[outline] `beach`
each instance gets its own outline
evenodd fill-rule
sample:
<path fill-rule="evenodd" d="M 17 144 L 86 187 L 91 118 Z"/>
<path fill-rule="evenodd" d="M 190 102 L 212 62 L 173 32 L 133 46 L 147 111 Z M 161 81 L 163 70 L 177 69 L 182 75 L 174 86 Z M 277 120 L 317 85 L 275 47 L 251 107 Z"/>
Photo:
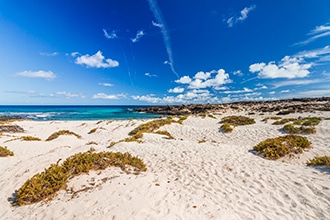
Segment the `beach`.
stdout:
<path fill-rule="evenodd" d="M 15 156 L 0 157 L 0 219 L 243 219 L 330 219 L 330 168 L 306 166 L 306 162 L 317 156 L 330 155 L 330 111 L 314 111 L 289 113 L 280 117 L 287 118 L 318 117 L 322 119 L 316 127 L 316 133 L 301 135 L 309 139 L 313 147 L 300 154 L 291 155 L 275 160 L 266 159 L 253 151 L 253 147 L 263 140 L 284 135 L 281 125 L 273 125 L 274 120 L 263 120 L 277 115 L 273 112 L 253 112 L 240 109 L 212 111 L 207 115 L 190 115 L 181 123 L 173 123 L 162 126 L 159 130 L 166 131 L 172 135 L 172 139 L 162 134 L 145 133 L 139 142 L 129 142 L 123 141 L 131 131 L 141 125 L 157 119 L 85 121 L 41 121 L 19 120 L 8 123 L 23 128 L 24 132 L 12 133 L 4 131 L 0 137 L 0 146 L 6 146 Z M 147 171 L 137 174 L 125 172 L 117 167 L 111 167 L 104 170 L 91 171 L 68 180 L 66 188 L 61 190 L 50 200 L 22 206 L 16 206 L 11 203 L 15 198 L 15 191 L 23 185 L 25 181 L 53 164 L 59 163 L 74 154 L 92 149 L 96 152 L 107 151 L 129 153 L 142 159 L 146 165 Z M 229 134 L 221 131 L 219 122 L 222 118 L 234 115 L 246 116 L 254 119 L 256 123 L 236 127 Z M 69 130 L 81 136 L 63 135 L 51 141 L 45 141 L 51 134 L 60 130 Z M 24 136 L 39 137 L 41 141 L 25 141 L 18 138 Z"/>

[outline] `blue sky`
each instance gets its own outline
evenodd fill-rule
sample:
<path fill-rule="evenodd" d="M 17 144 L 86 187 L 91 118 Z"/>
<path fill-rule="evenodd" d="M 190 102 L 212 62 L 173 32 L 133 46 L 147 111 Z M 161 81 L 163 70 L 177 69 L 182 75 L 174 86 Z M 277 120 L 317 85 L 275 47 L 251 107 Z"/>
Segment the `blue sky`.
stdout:
<path fill-rule="evenodd" d="M 199 1 L 177 0 L 69 0 L 0 0 L 0 7 L 0 83 L 0 104 L 51 104 L 124 105 L 210 103 L 221 103 L 239 101 L 257 101 L 303 97 L 313 97 L 330 96 L 330 0 L 309 1 L 293 0 L 239 0 L 227 1 L 213 0 Z"/>

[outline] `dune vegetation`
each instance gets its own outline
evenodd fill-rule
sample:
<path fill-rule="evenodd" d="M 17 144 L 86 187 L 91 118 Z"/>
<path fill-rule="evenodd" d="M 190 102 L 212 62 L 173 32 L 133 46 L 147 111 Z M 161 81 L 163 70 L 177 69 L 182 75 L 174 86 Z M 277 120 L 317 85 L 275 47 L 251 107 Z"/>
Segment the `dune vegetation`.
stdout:
<path fill-rule="evenodd" d="M 290 134 L 311 134 L 316 132 L 316 130 L 315 126 L 319 124 L 321 122 L 321 118 L 317 117 L 307 117 L 303 118 L 288 118 L 280 119 L 274 122 L 273 121 L 273 125 L 284 125 L 283 130 L 284 131 Z"/>
<path fill-rule="evenodd" d="M 147 168 L 142 160 L 127 153 L 102 152 L 98 153 L 91 151 L 76 154 L 66 159 L 61 165 L 57 164 L 53 164 L 42 172 L 35 175 L 29 179 L 18 189 L 15 203 L 18 205 L 26 205 L 53 198 L 57 191 L 65 188 L 68 180 L 83 173 L 87 173 L 91 170 L 103 170 L 112 166 L 118 167 L 127 172 L 127 166 L 134 167 L 134 172 L 137 174 L 142 171 L 146 171 Z"/>
<path fill-rule="evenodd" d="M 61 130 L 59 131 L 54 133 L 49 136 L 46 140 L 46 141 L 50 141 L 55 139 L 62 135 L 71 135 L 75 136 L 79 139 L 81 139 L 81 136 L 71 131 L 67 130 Z"/>
<path fill-rule="evenodd" d="M 13 152 L 8 149 L 6 148 L 8 147 L 4 147 L 0 146 L 0 157 L 12 156 L 15 154 Z"/>
<path fill-rule="evenodd" d="M 222 120 L 218 123 L 226 123 L 230 124 L 234 126 L 238 126 L 254 124 L 255 122 L 256 121 L 252 118 L 251 118 L 244 116 L 229 116 L 222 118 Z"/>
<path fill-rule="evenodd" d="M 315 157 L 311 160 L 307 162 L 307 165 L 310 166 L 325 166 L 329 168 L 330 168 L 330 156 L 318 156 L 320 157 Z"/>
<path fill-rule="evenodd" d="M 222 118 L 220 122 L 218 123 L 223 123 L 220 128 L 224 133 L 232 132 L 234 127 L 238 126 L 247 125 L 253 124 L 256 123 L 254 119 L 244 116 L 228 116 L 223 118 Z"/>
<path fill-rule="evenodd" d="M 259 155 L 264 157 L 268 159 L 272 159 L 275 160 L 292 153 L 296 154 L 301 153 L 306 149 L 311 148 L 311 142 L 305 137 L 297 135 L 289 134 L 291 135 L 287 135 L 274 138 L 269 138 L 255 146 L 253 148 Z"/>

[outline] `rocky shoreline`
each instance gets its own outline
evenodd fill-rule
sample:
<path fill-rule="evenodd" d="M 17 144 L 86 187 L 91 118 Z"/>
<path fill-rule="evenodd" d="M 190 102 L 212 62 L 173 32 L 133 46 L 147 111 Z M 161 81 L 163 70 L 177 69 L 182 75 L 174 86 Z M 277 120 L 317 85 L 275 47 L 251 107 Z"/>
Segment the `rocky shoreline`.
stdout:
<path fill-rule="evenodd" d="M 240 102 L 221 104 L 199 104 L 179 105 L 155 106 L 138 108 L 134 109 L 138 112 L 142 112 L 163 115 L 178 115 L 197 114 L 215 112 L 225 112 L 229 110 L 248 111 L 251 115 L 257 112 L 261 113 L 266 112 L 274 112 L 278 115 L 284 115 L 292 113 L 297 113 L 319 111 L 330 111 L 330 97 L 323 97 L 321 98 L 298 98 L 292 99 L 271 101 L 255 102 Z"/>

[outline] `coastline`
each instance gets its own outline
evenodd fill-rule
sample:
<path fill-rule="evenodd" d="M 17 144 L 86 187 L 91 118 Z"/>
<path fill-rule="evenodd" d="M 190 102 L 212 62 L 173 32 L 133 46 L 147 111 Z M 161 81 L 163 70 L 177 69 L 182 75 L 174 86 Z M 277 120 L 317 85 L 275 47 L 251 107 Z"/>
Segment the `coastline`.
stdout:
<path fill-rule="evenodd" d="M 0 201 L 1 207 L 0 216 L 5 219 L 163 219 L 328 219 L 330 211 L 330 177 L 328 169 L 307 167 L 306 162 L 316 156 L 330 155 L 330 111 L 321 111 L 313 109 L 304 102 L 305 110 L 299 110 L 280 116 L 284 118 L 319 117 L 323 119 L 316 127 L 316 133 L 305 135 L 312 143 L 312 148 L 300 154 L 275 160 L 268 160 L 255 154 L 252 150 L 253 146 L 266 139 L 283 135 L 282 125 L 273 125 L 271 120 L 265 123 L 262 119 L 276 115 L 286 108 L 275 111 L 252 110 L 251 104 L 248 110 L 245 105 L 229 104 L 230 108 L 208 111 L 211 117 L 196 114 L 190 116 L 180 124 L 174 123 L 163 126 L 160 130 L 167 130 L 175 139 L 168 139 L 164 135 L 149 133 L 143 135 L 142 142 L 119 142 L 109 149 L 109 144 L 129 137 L 128 133 L 138 126 L 155 119 L 138 120 L 66 121 L 16 121 L 9 123 L 24 128 L 24 133 L 3 133 L 0 137 L 0 146 L 5 146 L 14 152 L 14 156 L 1 158 Z M 53 164 L 74 154 L 88 151 L 92 146 L 96 151 L 127 152 L 142 159 L 147 164 L 147 172 L 138 175 L 127 174 L 118 168 L 110 168 L 100 171 L 94 171 L 71 179 L 64 190 L 59 191 L 52 200 L 19 207 L 11 206 L 10 200 L 17 189 L 29 178 Z M 219 122 L 224 116 L 243 115 L 255 119 L 255 124 L 235 127 L 232 133 L 224 133 L 219 130 Z M 71 136 L 62 136 L 52 141 L 45 141 L 49 135 L 60 130 L 69 130 L 81 135 L 81 139 Z M 24 141 L 16 138 L 27 135 L 39 137 L 42 141 Z M 236 105 L 240 108 L 231 108 Z M 95 132 L 89 133 L 95 128 Z"/>

